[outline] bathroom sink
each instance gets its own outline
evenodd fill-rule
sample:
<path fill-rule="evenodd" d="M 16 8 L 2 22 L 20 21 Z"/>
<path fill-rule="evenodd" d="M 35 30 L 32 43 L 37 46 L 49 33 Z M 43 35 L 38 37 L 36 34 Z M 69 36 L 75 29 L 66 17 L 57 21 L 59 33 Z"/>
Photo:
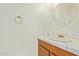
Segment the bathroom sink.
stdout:
<path fill-rule="evenodd" d="M 48 39 L 55 41 L 62 42 L 71 42 L 73 40 L 71 38 L 67 37 L 61 37 L 63 38 L 56 36 L 48 36 Z"/>

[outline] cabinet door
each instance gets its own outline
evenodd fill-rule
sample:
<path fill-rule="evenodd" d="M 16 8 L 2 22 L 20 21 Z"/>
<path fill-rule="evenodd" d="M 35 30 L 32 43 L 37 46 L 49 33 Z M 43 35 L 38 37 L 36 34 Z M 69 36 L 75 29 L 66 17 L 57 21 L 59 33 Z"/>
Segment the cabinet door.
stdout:
<path fill-rule="evenodd" d="M 39 45 L 38 48 L 38 55 L 41 56 L 49 56 L 49 51 L 47 50 L 43 47 Z"/>

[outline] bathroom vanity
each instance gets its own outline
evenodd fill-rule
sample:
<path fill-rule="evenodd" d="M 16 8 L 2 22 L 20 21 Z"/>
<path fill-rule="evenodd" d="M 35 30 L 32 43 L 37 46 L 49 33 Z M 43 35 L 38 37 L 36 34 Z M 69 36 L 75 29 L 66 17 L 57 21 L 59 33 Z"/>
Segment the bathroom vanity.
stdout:
<path fill-rule="evenodd" d="M 52 45 L 46 42 L 39 39 L 38 42 L 38 55 L 41 56 L 76 56 L 76 54 L 74 54 L 65 50 L 55 46 L 56 45 Z"/>
<path fill-rule="evenodd" d="M 57 42 L 52 40 L 52 41 L 50 39 L 42 37 L 38 39 L 38 56 L 77 56 L 78 55 L 78 53 L 76 53 L 76 52 L 79 52 L 79 51 L 76 51 L 75 49 L 72 48 L 70 48 L 68 46 L 65 45 L 63 45 L 63 43 L 62 42 Z M 67 42 L 63 42 L 67 44 Z M 61 44 L 60 44 L 61 43 Z M 69 43 L 68 43 L 69 44 Z M 76 52 L 75 52 L 76 51 Z"/>

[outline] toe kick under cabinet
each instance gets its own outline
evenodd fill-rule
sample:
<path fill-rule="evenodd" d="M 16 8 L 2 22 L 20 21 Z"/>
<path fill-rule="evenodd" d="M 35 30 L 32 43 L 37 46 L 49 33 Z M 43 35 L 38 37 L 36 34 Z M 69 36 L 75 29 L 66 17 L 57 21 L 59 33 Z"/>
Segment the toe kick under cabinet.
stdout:
<path fill-rule="evenodd" d="M 39 39 L 38 40 L 38 56 L 78 56 L 74 54 L 65 50 L 51 44 L 47 42 L 43 41 Z"/>

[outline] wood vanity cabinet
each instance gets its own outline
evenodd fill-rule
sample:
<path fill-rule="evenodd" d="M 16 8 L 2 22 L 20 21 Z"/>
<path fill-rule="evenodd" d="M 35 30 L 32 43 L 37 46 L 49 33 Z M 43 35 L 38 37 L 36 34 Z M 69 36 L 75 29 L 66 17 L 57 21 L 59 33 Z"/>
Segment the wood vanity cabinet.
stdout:
<path fill-rule="evenodd" d="M 78 56 L 74 54 L 65 50 L 55 46 L 48 43 L 39 39 L 38 40 L 38 56 Z"/>

